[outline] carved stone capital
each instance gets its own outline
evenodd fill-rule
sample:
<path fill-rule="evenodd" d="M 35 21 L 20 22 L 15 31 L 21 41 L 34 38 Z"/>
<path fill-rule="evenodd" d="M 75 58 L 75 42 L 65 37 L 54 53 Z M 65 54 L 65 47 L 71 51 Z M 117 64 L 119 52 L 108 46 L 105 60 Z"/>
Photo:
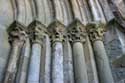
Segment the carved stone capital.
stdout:
<path fill-rule="evenodd" d="M 28 27 L 27 32 L 29 35 L 29 37 L 32 43 L 37 43 L 42 44 L 43 40 L 44 38 L 45 40 L 45 36 L 47 33 L 46 26 L 42 24 L 38 21 L 37 22 L 36 20 L 32 22 Z"/>
<path fill-rule="evenodd" d="M 87 25 L 87 27 L 86 27 L 91 41 L 93 42 L 99 40 L 101 40 L 102 41 L 105 30 L 105 25 L 100 23 L 94 23 Z"/>
<path fill-rule="evenodd" d="M 68 28 L 68 36 L 70 40 L 70 41 L 75 42 L 83 42 L 83 44 L 86 40 L 86 34 L 87 36 L 85 27 L 79 20 L 75 20 Z"/>
<path fill-rule="evenodd" d="M 15 44 L 22 43 L 26 40 L 27 35 L 25 31 L 25 29 L 26 27 L 22 25 L 20 25 L 22 24 L 16 21 L 15 20 L 7 30 L 8 34 L 9 34 L 9 38 L 8 38 L 10 43 L 12 44 L 13 43 L 17 43 Z"/>
<path fill-rule="evenodd" d="M 53 24 L 52 22 L 48 28 L 49 34 L 52 41 L 53 42 L 61 42 L 65 41 L 66 35 L 66 30 L 64 25 L 58 21 L 54 21 Z"/>

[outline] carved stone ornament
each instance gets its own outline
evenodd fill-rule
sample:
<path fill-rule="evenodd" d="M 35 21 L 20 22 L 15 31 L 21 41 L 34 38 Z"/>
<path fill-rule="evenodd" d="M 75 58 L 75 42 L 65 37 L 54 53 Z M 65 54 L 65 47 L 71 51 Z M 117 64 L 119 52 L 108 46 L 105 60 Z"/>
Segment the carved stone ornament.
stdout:
<path fill-rule="evenodd" d="M 99 40 L 101 40 L 102 41 L 105 30 L 105 25 L 101 23 L 91 23 L 92 24 L 88 24 L 86 27 L 91 41 L 93 42 Z"/>
<path fill-rule="evenodd" d="M 10 43 L 17 42 L 18 43 L 22 42 L 23 43 L 26 39 L 27 35 L 25 31 L 26 27 L 24 26 L 20 23 L 16 21 L 15 20 L 7 30 L 8 34 L 9 34 L 9 38 L 8 38 Z"/>
<path fill-rule="evenodd" d="M 86 34 L 87 36 L 85 27 L 79 20 L 75 20 L 73 23 L 72 22 L 68 28 L 68 36 L 70 40 L 70 41 L 75 42 L 83 42 L 83 44 L 86 40 Z"/>
<path fill-rule="evenodd" d="M 27 33 L 29 34 L 29 38 L 30 38 L 32 43 L 38 43 L 42 44 L 43 39 L 45 39 L 45 34 L 47 34 L 46 26 L 40 23 L 40 22 L 36 20 L 34 21 L 28 26 Z"/>
<path fill-rule="evenodd" d="M 48 28 L 49 34 L 52 41 L 53 42 L 61 42 L 65 41 L 66 35 L 66 30 L 64 25 L 58 21 L 54 21 L 53 24 L 52 22 Z"/>

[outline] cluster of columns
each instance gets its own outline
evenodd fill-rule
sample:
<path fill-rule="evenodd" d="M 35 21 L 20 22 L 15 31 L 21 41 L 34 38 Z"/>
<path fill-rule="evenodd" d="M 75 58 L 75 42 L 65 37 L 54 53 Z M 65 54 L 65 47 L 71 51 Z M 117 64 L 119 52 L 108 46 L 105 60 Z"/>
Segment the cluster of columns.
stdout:
<path fill-rule="evenodd" d="M 58 21 L 56 21 L 52 23 L 48 26 L 48 28 L 42 24 L 38 21 L 34 20 L 27 28 L 19 23 L 15 21 L 9 28 L 8 30 L 9 36 L 9 40 L 11 45 L 10 56 L 8 60 L 5 77 L 3 83 L 89 83 L 89 78 L 87 70 L 87 66 L 85 58 L 85 54 L 84 45 L 88 36 L 91 41 L 95 55 L 94 57 L 96 58 L 97 68 L 98 76 L 96 73 L 96 76 L 100 79 L 98 80 L 94 80 L 93 83 L 114 83 L 113 80 L 110 67 L 109 64 L 108 58 L 105 51 L 104 45 L 102 40 L 104 29 L 103 25 L 102 24 L 98 24 L 96 23 L 85 26 L 78 20 L 76 20 L 67 27 L 66 27 Z"/>

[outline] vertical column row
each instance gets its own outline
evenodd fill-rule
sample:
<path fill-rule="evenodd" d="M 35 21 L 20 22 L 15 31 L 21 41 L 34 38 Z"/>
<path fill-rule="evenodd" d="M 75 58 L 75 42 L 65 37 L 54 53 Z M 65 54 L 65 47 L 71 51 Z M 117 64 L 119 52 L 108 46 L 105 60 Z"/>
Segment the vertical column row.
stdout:
<path fill-rule="evenodd" d="M 50 81 L 50 64 L 51 62 L 50 57 L 51 59 L 50 53 L 51 53 L 50 50 L 49 46 L 46 44 L 44 49 L 46 50 L 45 55 L 42 55 L 43 49 L 43 43 L 44 45 L 45 41 L 50 42 L 48 38 L 47 39 L 48 35 L 46 29 L 45 29 L 46 27 L 40 23 L 41 22 L 35 20 L 29 25 L 27 29 L 25 29 L 27 28 L 16 21 L 9 27 L 8 31 L 9 35 L 9 39 L 11 46 L 10 55 L 9 60 L 7 66 L 6 75 L 5 73 L 4 83 L 41 83 L 39 82 L 49 83 Z M 33 47 L 30 48 L 30 46 L 31 46 Z M 45 59 L 40 59 L 43 58 Z M 49 78 L 49 82 L 48 80 Z M 31 52 L 30 50 L 31 49 Z M 49 52 L 49 53 L 46 52 Z M 43 56 L 45 57 L 42 57 Z"/>
<path fill-rule="evenodd" d="M 48 28 L 48 30 L 47 31 L 46 26 L 42 25 L 39 21 L 34 21 L 28 26 L 27 31 L 23 28 L 26 28 L 20 24 L 21 23 L 15 22 L 13 23 L 8 30 L 10 42 L 12 48 L 10 52 L 10 55 L 7 67 L 7 71 L 5 75 L 4 83 L 14 83 L 16 79 L 16 83 L 26 83 L 39 83 L 43 82 L 46 83 L 50 83 L 52 79 L 52 82 L 55 83 L 89 83 L 89 78 L 86 60 L 85 54 L 84 43 L 85 45 L 87 35 L 89 34 L 89 37 L 92 42 L 96 60 L 98 72 L 99 79 L 101 83 L 114 83 L 113 80 L 109 63 L 108 58 L 106 54 L 102 40 L 104 29 L 104 25 L 100 24 L 91 24 L 85 27 L 82 24 L 79 20 L 75 20 L 71 25 L 70 24 L 66 30 L 66 27 L 58 21 L 53 22 Z M 51 39 L 52 51 L 49 49 L 51 48 L 49 39 L 48 35 L 49 35 Z M 96 73 L 96 69 L 91 71 Z M 29 48 L 31 44 L 32 48 Z M 92 61 L 95 58 L 91 58 Z M 52 57 L 50 56 L 52 53 Z M 87 27 L 87 32 L 86 30 Z M 28 71 L 28 76 L 27 74 Z"/>

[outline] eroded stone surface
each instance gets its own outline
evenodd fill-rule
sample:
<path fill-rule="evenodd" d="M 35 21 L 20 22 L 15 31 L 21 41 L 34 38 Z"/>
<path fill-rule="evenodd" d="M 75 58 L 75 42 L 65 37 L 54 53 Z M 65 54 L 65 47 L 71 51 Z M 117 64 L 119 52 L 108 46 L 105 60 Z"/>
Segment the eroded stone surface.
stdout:
<path fill-rule="evenodd" d="M 110 1 L 102 0 L 93 0 L 95 1 L 89 0 L 89 2 L 84 0 L 52 0 L 54 1 L 50 0 L 18 0 L 0 0 L 0 62 L 0 82 L 2 81 L 5 70 L 5 67 L 8 61 L 9 56 L 9 52 L 10 48 L 8 41 L 8 36 L 6 32 L 6 30 L 12 21 L 17 20 L 26 26 L 30 24 L 34 19 L 38 19 L 41 23 L 47 26 L 56 19 L 58 19 L 62 24 L 66 25 L 66 26 L 76 18 L 81 21 L 84 25 L 88 24 L 90 21 L 94 20 L 104 22 L 106 18 L 106 21 L 111 21 L 109 20 L 114 19 L 114 15 L 113 17 L 112 14 L 109 7 L 107 3 L 111 2 Z M 109 56 L 110 62 L 118 57 L 123 55 L 123 49 L 125 45 L 124 44 L 124 38 L 119 35 L 114 35 L 118 33 L 114 32 L 113 36 L 105 38 L 106 44 L 105 44 L 107 52 Z M 124 69 L 124 67 L 122 68 L 118 68 L 111 70 L 113 71 L 113 75 L 115 75 L 116 83 L 124 79 L 124 74 L 122 70 Z M 123 19 L 125 17 L 124 13 L 125 13 L 124 9 L 125 7 L 124 0 L 114 0 L 115 3 Z M 109 29 L 109 33 L 108 36 L 109 36 L 113 33 Z M 116 37 L 116 39 L 114 39 L 112 38 Z M 111 41 L 108 40 L 112 39 L 111 40 Z M 109 12 L 110 10 L 110 14 Z"/>

